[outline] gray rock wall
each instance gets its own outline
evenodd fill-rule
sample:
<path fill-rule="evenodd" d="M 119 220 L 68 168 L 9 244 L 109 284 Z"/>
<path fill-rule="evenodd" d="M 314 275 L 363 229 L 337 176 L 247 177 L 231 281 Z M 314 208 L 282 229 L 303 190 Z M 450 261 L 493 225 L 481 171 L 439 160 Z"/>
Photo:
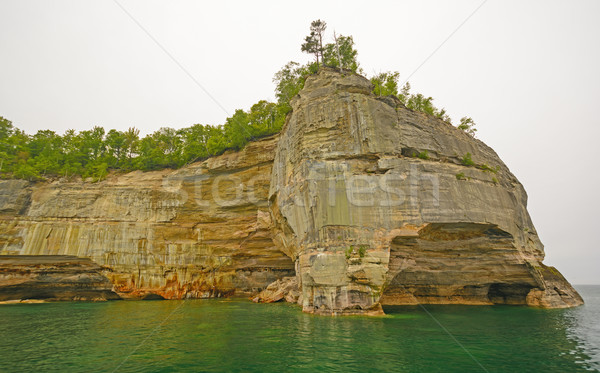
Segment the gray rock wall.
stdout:
<path fill-rule="evenodd" d="M 292 103 L 293 112 L 281 134 L 276 153 L 269 196 L 274 224 L 274 236 L 280 248 L 295 260 L 302 296 L 300 301 L 305 311 L 326 314 L 381 313 L 381 304 L 448 303 L 486 304 L 501 303 L 542 305 L 540 298 L 555 299 L 545 306 L 560 307 L 581 304 L 581 297 L 563 280 L 560 290 L 548 287 L 543 274 L 543 249 L 526 209 L 527 197 L 523 187 L 491 148 L 451 125 L 431 116 L 409 110 L 394 98 L 380 98 L 372 95 L 370 81 L 355 74 L 341 74 L 331 69 L 322 69 L 318 74 L 307 79 L 305 87 Z M 469 153 L 474 165 L 464 165 L 463 159 Z"/>

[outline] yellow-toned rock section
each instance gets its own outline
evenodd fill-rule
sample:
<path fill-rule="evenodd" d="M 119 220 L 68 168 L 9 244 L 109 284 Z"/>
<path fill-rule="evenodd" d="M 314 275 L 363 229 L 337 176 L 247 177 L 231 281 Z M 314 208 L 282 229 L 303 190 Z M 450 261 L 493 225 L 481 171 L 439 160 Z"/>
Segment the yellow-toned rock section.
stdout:
<path fill-rule="evenodd" d="M 122 175 L 113 175 L 98 183 L 61 181 L 33 184 L 25 181 L 9 180 L 0 182 L 0 253 L 6 255 L 71 255 L 91 259 L 103 268 L 103 273 L 114 283 L 114 290 L 123 298 L 141 298 L 153 294 L 168 298 L 198 298 L 255 294 L 277 279 L 295 274 L 293 261 L 276 247 L 270 237 L 270 218 L 267 201 L 276 137 L 270 137 L 249 144 L 241 152 L 231 152 L 174 171 L 134 172 Z"/>
<path fill-rule="evenodd" d="M 490 147 L 440 119 L 407 109 L 397 98 L 373 96 L 371 83 L 364 77 L 324 68 L 307 79 L 304 89 L 291 101 L 292 110 L 280 135 L 249 143 L 242 151 L 229 153 L 178 169 L 113 175 L 99 183 L 60 181 L 34 184 L 16 180 L 0 181 L 0 255 L 71 255 L 95 261 L 121 298 L 155 296 L 170 298 L 252 295 L 256 302 L 290 301 L 299 303 L 305 312 L 329 315 L 354 314 L 382 314 L 382 306 L 423 303 L 452 304 L 516 304 L 553 308 L 577 306 L 584 301 L 556 269 L 543 266 L 544 250 L 526 208 L 527 196 L 522 185 Z"/>

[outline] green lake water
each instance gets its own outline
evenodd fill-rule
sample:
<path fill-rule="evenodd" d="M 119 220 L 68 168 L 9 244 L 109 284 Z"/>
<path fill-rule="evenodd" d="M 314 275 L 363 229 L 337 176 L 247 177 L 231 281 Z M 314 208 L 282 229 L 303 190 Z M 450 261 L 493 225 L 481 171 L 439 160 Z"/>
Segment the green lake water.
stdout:
<path fill-rule="evenodd" d="M 61 303 L 0 305 L 0 371 L 119 372 L 166 372 L 173 371 L 240 372 L 244 371 L 267 372 L 297 371 L 314 372 L 376 372 L 559 372 L 600 371 L 600 286 L 579 286 L 579 290 L 586 302 L 585 306 L 564 310 L 546 310 L 506 306 L 448 306 L 400 307 L 389 309 L 386 317 L 322 317 L 303 314 L 297 306 L 286 304 L 254 304 L 244 300 L 129 301 L 94 303 Z"/>

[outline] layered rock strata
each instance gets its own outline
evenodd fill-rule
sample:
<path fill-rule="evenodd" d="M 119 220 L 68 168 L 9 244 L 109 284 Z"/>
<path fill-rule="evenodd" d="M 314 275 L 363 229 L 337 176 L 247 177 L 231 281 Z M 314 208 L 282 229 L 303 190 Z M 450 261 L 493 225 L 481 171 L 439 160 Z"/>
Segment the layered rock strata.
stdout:
<path fill-rule="evenodd" d="M 446 304 L 515 304 L 554 308 L 582 305 L 582 299 L 555 268 L 543 266 L 544 250 L 526 209 L 527 196 L 523 187 L 491 148 L 438 118 L 408 109 L 394 97 L 374 97 L 368 79 L 325 68 L 307 79 L 304 89 L 291 101 L 292 110 L 280 135 L 249 143 L 242 151 L 228 153 L 178 169 L 113 175 L 98 183 L 63 181 L 36 184 L 17 180 L 0 181 L 0 255 L 71 255 L 95 261 L 121 298 L 195 298 L 244 295 L 264 303 L 282 300 L 300 303 L 305 312 L 329 315 L 382 314 L 382 305 L 429 303 Z"/>
<path fill-rule="evenodd" d="M 121 299 L 112 289 L 112 284 L 108 278 L 102 275 L 100 266 L 88 259 L 84 259 L 73 256 L 31 256 L 25 255 L 13 256 L 1 255 L 0 260 L 0 302 L 21 301 L 66 301 L 76 300 L 97 301 Z"/>
<path fill-rule="evenodd" d="M 91 259 L 103 268 L 103 273 L 113 282 L 115 291 L 123 298 L 140 298 L 155 294 L 167 299 L 188 297 L 197 298 L 254 294 L 281 277 L 294 275 L 294 264 L 290 258 L 276 248 L 270 236 L 270 218 L 267 200 L 276 136 L 249 143 L 241 152 L 231 152 L 174 171 L 138 172 L 111 176 L 98 183 L 60 181 L 36 184 L 14 180 L 0 181 L 0 253 L 12 255 L 72 255 Z"/>
<path fill-rule="evenodd" d="M 274 224 L 274 237 L 280 248 L 296 262 L 303 311 L 322 314 L 381 314 L 381 304 L 451 303 L 470 304 L 523 304 L 547 307 L 567 307 L 582 304 L 581 298 L 556 270 L 543 265 L 543 248 L 526 209 L 527 196 L 523 187 L 491 148 L 451 125 L 430 115 L 410 110 L 395 98 L 373 96 L 369 80 L 355 74 L 342 74 L 330 69 L 322 69 L 317 75 L 308 78 L 304 88 L 292 102 L 293 112 L 281 133 L 275 158 L 269 196 Z"/>

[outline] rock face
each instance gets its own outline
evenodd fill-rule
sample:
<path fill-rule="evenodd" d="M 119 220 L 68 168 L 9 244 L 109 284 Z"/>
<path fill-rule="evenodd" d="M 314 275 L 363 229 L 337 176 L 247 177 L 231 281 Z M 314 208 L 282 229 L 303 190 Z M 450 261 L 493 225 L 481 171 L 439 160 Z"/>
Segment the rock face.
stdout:
<path fill-rule="evenodd" d="M 427 303 L 494 304 L 518 304 L 548 307 L 567 307 L 582 304 L 582 299 L 555 269 L 543 266 L 543 248 L 526 209 L 527 197 L 523 187 L 491 148 L 442 120 L 408 109 L 392 97 L 374 97 L 369 80 L 354 74 L 344 75 L 330 69 L 322 69 L 318 74 L 307 79 L 305 87 L 292 102 L 293 112 L 280 135 L 274 163 L 269 196 L 273 221 L 273 236 L 280 249 L 295 260 L 303 311 L 323 314 L 380 314 L 382 305 Z"/>
<path fill-rule="evenodd" d="M 297 277 L 293 276 L 280 279 L 270 284 L 266 289 L 262 291 L 255 297 L 252 300 L 257 303 L 272 303 L 284 300 L 290 303 L 299 303 L 300 293 L 298 287 Z"/>
<path fill-rule="evenodd" d="M 250 294 L 262 303 L 283 300 L 300 303 L 304 311 L 321 314 L 382 314 L 382 305 L 427 303 L 450 304 L 518 304 L 552 308 L 582 305 L 582 299 L 556 269 L 543 266 L 544 250 L 526 209 L 527 196 L 523 187 L 491 148 L 440 119 L 407 109 L 396 98 L 373 96 L 370 82 L 363 77 L 324 68 L 306 80 L 305 88 L 291 102 L 293 109 L 280 135 L 249 143 L 241 152 L 231 152 L 174 171 L 134 172 L 94 183 L 60 181 L 34 184 L 24 181 L 0 181 L 0 255 L 73 255 L 94 260 L 122 298 L 195 298 Z"/>
<path fill-rule="evenodd" d="M 271 137 L 250 144 L 239 152 L 231 152 L 175 171 L 137 172 L 111 177 L 99 183 L 63 182 L 32 184 L 25 181 L 0 181 L 0 253 L 11 255 L 72 255 L 91 259 L 103 267 L 104 273 L 112 282 L 117 293 L 124 298 L 142 298 L 154 293 L 167 299 L 189 297 L 196 298 L 255 294 L 279 278 L 295 274 L 293 261 L 275 246 L 270 236 L 270 217 L 267 204 L 267 196 L 273 159 L 277 138 Z"/>
<path fill-rule="evenodd" d="M 112 290 L 112 284 L 109 279 L 101 274 L 101 268 L 89 259 L 84 259 L 73 256 L 33 256 L 21 255 L 19 256 L 0 256 L 0 302 L 34 300 L 52 301 L 67 300 L 112 300 L 121 298 Z"/>

